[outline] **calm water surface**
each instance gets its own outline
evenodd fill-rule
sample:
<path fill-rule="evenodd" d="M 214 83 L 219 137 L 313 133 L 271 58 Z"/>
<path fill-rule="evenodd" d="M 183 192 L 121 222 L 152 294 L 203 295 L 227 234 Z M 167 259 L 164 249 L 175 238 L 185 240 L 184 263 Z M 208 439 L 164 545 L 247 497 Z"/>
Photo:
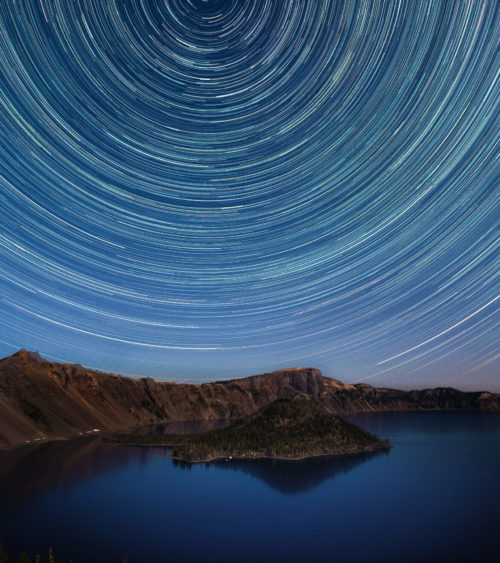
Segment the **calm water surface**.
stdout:
<path fill-rule="evenodd" d="M 52 443 L 0 453 L 0 538 L 13 560 L 20 552 L 43 553 L 52 545 L 65 562 L 71 557 L 77 563 L 120 563 L 125 553 L 130 563 L 151 563 L 169 561 L 436 561 L 500 561 L 500 414 L 426 413 L 364 415 L 349 419 L 393 443 L 390 453 L 300 462 L 234 462 L 191 466 L 172 462 L 166 449 L 114 446 L 94 438 Z"/>

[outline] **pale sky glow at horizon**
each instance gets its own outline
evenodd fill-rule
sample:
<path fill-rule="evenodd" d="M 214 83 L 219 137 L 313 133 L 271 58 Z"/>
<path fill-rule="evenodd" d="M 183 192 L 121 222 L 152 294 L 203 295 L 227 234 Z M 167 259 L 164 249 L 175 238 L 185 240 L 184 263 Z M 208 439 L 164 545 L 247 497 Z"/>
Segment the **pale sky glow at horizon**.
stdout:
<path fill-rule="evenodd" d="M 0 5 L 0 357 L 25 347 L 45 357 L 113 372 L 194 382 L 243 376 L 292 366 L 313 366 L 342 381 L 403 388 L 442 386 L 500 391 L 499 258 L 500 4 L 494 1 L 203 0 L 7 0 Z"/>

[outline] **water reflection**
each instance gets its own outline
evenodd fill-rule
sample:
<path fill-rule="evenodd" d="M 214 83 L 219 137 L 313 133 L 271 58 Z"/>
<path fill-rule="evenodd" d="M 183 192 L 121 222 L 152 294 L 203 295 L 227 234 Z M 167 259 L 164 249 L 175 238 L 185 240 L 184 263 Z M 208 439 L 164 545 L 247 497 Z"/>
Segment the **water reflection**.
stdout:
<path fill-rule="evenodd" d="M 91 479 L 99 474 L 111 471 L 133 461 L 146 462 L 154 457 L 169 455 L 166 448 L 123 447 L 104 442 L 100 437 L 92 437 L 44 443 L 40 445 L 20 447 L 9 451 L 0 452 L 0 498 L 4 502 L 17 504 L 47 491 L 67 488 L 79 481 Z"/>
<path fill-rule="evenodd" d="M 291 494 L 304 492 L 313 488 L 325 481 L 330 480 L 339 475 L 347 473 L 356 467 L 379 455 L 389 455 L 389 451 L 377 453 L 342 456 L 331 456 L 317 457 L 306 460 L 297 461 L 275 460 L 247 460 L 217 461 L 207 465 L 213 465 L 221 470 L 240 471 L 260 480 L 270 487 L 283 493 Z M 191 468 L 192 464 L 174 460 L 174 465 L 187 469 Z"/>
<path fill-rule="evenodd" d="M 171 422 L 154 424 L 142 426 L 137 428 L 131 432 L 126 432 L 129 434 L 137 434 L 141 435 L 148 434 L 188 434 L 205 432 L 221 428 L 228 426 L 237 419 L 211 419 L 209 420 L 175 421 Z"/>
<path fill-rule="evenodd" d="M 498 561 L 498 523 L 500 519 L 500 492 L 498 481 L 500 462 L 500 414 L 409 413 L 365 416 L 364 423 L 383 437 L 389 437 L 394 446 L 389 454 L 343 458 L 319 458 L 304 462 L 228 462 L 182 470 L 180 464 L 174 465 L 164 448 L 114 446 L 95 437 L 48 444 L 0 453 L 0 538 L 11 557 L 25 550 L 31 554 L 45 552 L 51 544 L 64 559 L 97 563 L 121 562 L 126 552 L 131 562 L 228 560 L 257 561 L 375 561 Z"/>
<path fill-rule="evenodd" d="M 138 461 L 142 463 L 156 457 L 169 457 L 170 448 L 120 446 L 103 441 L 101 437 L 83 437 L 69 440 L 64 440 L 20 447 L 5 451 L 0 451 L 0 498 L 7 503 L 18 503 L 50 490 L 64 489 L 80 481 L 90 480 L 97 475 L 117 469 L 129 463 Z M 231 419 L 218 420 L 183 421 L 143 426 L 126 433 L 149 434 L 181 434 L 203 432 L 223 427 L 232 423 Z"/>
<path fill-rule="evenodd" d="M 45 492 L 68 488 L 80 481 L 89 481 L 101 474 L 113 471 L 133 462 L 146 463 L 154 458 L 163 457 L 170 458 L 170 448 L 152 447 L 121 446 L 106 442 L 99 437 L 92 437 L 47 443 L 35 446 L 27 446 L 0 453 L 0 497 L 3 503 L 18 505 Z M 323 457 L 300 461 L 264 460 L 213 462 L 213 466 L 220 470 L 241 471 L 264 482 L 269 486 L 284 493 L 296 493 L 308 490 L 340 474 L 346 473 L 357 466 L 367 461 L 377 454 L 361 454 L 356 456 L 336 457 Z M 174 460 L 174 467 L 188 469 L 192 465 Z"/>
<path fill-rule="evenodd" d="M 482 412 L 449 412 L 445 411 L 437 412 L 425 411 L 427 412 L 400 412 L 378 413 L 364 413 L 343 417 L 347 420 L 377 435 L 386 437 L 397 429 L 397 434 L 425 434 L 429 436 L 434 434 L 447 435 L 453 434 L 460 435 L 471 433 L 476 435 L 478 431 L 485 436 L 497 432 L 500 428 L 500 413 Z"/>

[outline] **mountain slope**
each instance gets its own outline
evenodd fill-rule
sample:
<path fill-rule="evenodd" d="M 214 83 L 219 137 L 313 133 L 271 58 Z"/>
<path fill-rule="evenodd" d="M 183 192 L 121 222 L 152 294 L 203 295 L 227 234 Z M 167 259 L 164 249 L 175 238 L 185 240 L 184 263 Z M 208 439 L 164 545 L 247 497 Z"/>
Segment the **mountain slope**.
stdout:
<path fill-rule="evenodd" d="M 72 436 L 99 430 L 117 430 L 160 421 L 226 418 L 239 418 L 250 414 L 279 398 L 312 398 L 330 413 L 343 414 L 372 411 L 437 410 L 483 410 L 500 411 L 500 395 L 485 392 L 465 393 L 449 388 L 409 391 L 374 388 L 368 385 L 350 385 L 322 376 L 319 370 L 312 368 L 287 369 L 240 379 L 208 383 L 200 385 L 160 382 L 147 378 L 138 379 L 89 370 L 75 364 L 64 364 L 47 361 L 35 353 L 22 350 L 0 361 L 0 449 L 35 440 Z"/>

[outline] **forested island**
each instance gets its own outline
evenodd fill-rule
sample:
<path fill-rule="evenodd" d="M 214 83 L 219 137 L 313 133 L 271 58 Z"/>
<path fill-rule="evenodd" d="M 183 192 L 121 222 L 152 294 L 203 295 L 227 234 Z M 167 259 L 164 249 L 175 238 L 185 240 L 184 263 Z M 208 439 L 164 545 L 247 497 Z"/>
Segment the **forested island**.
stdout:
<path fill-rule="evenodd" d="M 174 459 L 192 462 L 205 462 L 223 459 L 257 459 L 262 458 L 295 460 L 318 456 L 353 454 L 388 450 L 391 446 L 387 441 L 381 440 L 360 428 L 325 411 L 312 401 L 301 399 L 279 399 L 250 416 L 244 417 L 227 427 L 199 434 L 181 435 L 164 435 L 160 434 L 138 435 L 117 435 L 116 442 L 150 445 L 169 445 L 174 446 L 172 454 Z"/>

